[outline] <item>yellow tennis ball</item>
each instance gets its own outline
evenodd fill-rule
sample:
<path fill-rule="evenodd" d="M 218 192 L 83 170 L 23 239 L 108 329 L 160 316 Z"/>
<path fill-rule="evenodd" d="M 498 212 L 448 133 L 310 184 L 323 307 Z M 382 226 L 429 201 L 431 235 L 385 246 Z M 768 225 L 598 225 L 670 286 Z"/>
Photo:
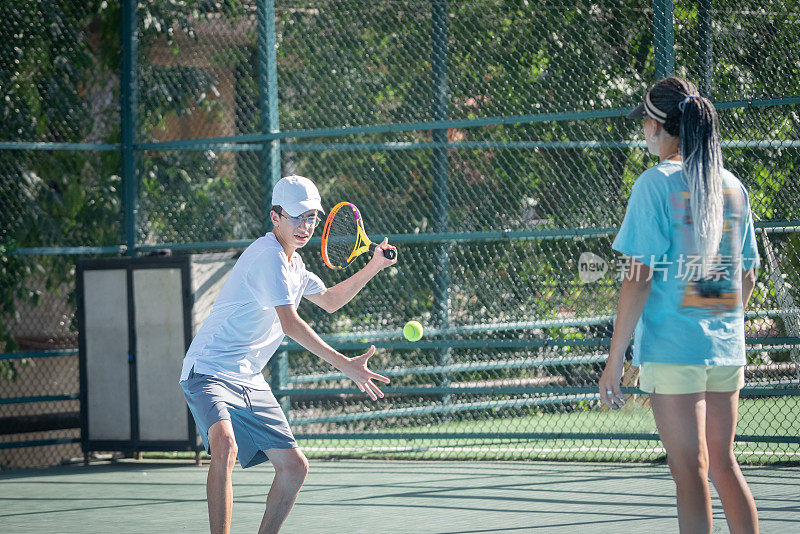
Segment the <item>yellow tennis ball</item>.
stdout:
<path fill-rule="evenodd" d="M 406 339 L 413 342 L 420 340 L 423 334 L 423 327 L 418 321 L 412 320 L 406 323 L 403 329 L 403 334 Z"/>

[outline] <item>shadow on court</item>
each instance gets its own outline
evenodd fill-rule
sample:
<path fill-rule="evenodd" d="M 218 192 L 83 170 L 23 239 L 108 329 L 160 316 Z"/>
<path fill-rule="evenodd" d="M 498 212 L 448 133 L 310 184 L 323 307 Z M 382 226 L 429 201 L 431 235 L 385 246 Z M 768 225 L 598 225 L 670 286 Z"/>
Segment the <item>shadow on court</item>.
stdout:
<path fill-rule="evenodd" d="M 349 533 L 356 531 L 445 534 L 533 532 L 615 532 L 628 529 L 644 532 L 677 532 L 674 502 L 674 487 L 666 465 L 580 463 L 312 461 L 309 477 L 283 531 L 288 534 Z M 188 462 L 124 462 L 0 473 L 0 524 L 4 533 L 65 532 L 208 532 L 205 497 L 206 466 L 199 468 Z M 800 469 L 789 467 L 750 467 L 743 469 L 759 506 L 762 532 L 789 532 L 800 527 Z M 234 533 L 257 532 L 272 471 L 270 466 L 234 471 Z M 727 532 L 719 501 L 714 494 L 715 532 Z"/>

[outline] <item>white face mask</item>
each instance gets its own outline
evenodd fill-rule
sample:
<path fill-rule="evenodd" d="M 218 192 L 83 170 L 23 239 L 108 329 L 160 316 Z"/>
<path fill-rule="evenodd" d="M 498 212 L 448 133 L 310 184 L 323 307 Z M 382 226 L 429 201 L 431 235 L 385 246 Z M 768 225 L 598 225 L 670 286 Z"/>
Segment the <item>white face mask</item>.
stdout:
<path fill-rule="evenodd" d="M 645 121 L 643 129 L 647 146 L 649 153 L 655 156 L 660 156 L 659 145 L 654 133 L 656 121 L 652 119 L 649 119 Z M 651 126 L 647 127 L 649 123 Z"/>

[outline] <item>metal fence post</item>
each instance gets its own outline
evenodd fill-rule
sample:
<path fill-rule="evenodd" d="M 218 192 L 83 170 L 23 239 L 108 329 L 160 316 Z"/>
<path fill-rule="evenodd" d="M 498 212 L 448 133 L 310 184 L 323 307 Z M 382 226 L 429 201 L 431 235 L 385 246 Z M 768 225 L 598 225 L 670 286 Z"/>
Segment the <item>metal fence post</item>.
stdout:
<path fill-rule="evenodd" d="M 128 256 L 136 256 L 138 190 L 136 160 L 136 154 L 134 146 L 136 138 L 136 121 L 138 91 L 137 82 L 137 56 L 138 44 L 136 10 L 137 0 L 123 0 L 121 7 L 121 118 L 121 145 L 123 196 L 123 232 Z"/>
<path fill-rule="evenodd" d="M 257 7 L 258 34 L 257 45 L 259 92 L 259 103 L 262 133 L 277 133 L 279 129 L 278 86 L 276 53 L 277 47 L 275 24 L 275 7 L 274 0 L 260 0 Z M 268 232 L 272 226 L 269 216 L 272 189 L 277 181 L 281 178 L 280 141 L 276 139 L 263 142 L 261 150 L 262 178 L 264 189 L 265 228 Z M 270 363 L 271 386 L 284 412 L 288 415 L 290 407 L 290 398 L 279 393 L 288 386 L 288 351 L 280 351 L 271 358 Z"/>
<path fill-rule="evenodd" d="M 432 107 L 433 121 L 448 121 L 448 83 L 447 60 L 448 18 L 447 0 L 432 0 L 432 27 L 431 31 L 432 49 Z M 436 146 L 433 150 L 433 206 L 434 232 L 449 232 L 449 166 L 446 129 L 438 128 L 433 130 L 433 140 Z M 450 244 L 444 243 L 436 246 L 436 257 L 434 280 L 434 294 L 433 313 L 436 326 L 442 330 L 450 327 Z M 448 366 L 451 362 L 451 348 L 444 347 L 437 349 L 437 366 Z M 442 373 L 439 377 L 439 386 L 450 387 L 451 377 L 449 373 Z M 450 394 L 442 394 L 441 399 L 443 404 L 449 404 Z"/>
<path fill-rule="evenodd" d="M 259 98 L 261 125 L 261 133 L 266 134 L 279 132 L 278 85 L 276 51 L 277 47 L 276 37 L 274 0 L 261 0 L 258 4 L 258 75 L 260 94 Z M 271 193 L 275 183 L 281 178 L 280 143 L 278 139 L 263 142 L 261 151 L 262 155 L 262 176 L 265 189 L 265 208 L 266 230 L 272 229 L 269 217 L 269 209 L 271 205 Z"/>
<path fill-rule="evenodd" d="M 699 69 L 699 90 L 702 95 L 710 98 L 712 89 L 713 69 L 713 39 L 712 16 L 711 12 L 712 6 L 712 0 L 698 0 L 698 42 L 700 46 Z"/>
<path fill-rule="evenodd" d="M 675 70 L 674 49 L 673 11 L 674 9 L 673 0 L 653 0 L 654 55 L 655 71 L 655 78 L 659 79 L 673 75 Z"/>

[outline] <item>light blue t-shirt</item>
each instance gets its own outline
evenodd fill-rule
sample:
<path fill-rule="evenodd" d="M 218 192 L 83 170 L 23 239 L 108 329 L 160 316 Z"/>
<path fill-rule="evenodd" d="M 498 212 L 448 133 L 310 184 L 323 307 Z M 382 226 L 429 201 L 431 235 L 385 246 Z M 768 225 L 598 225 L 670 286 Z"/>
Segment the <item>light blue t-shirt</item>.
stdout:
<path fill-rule="evenodd" d="M 614 250 L 648 265 L 652 271 L 651 290 L 634 334 L 634 365 L 646 362 L 704 365 L 745 365 L 744 312 L 741 303 L 741 271 L 756 268 L 760 265 L 748 195 L 740 181 L 728 171 L 722 170 L 724 201 L 724 228 L 717 259 L 706 277 L 700 275 L 700 260 L 693 243 L 692 222 L 688 188 L 683 179 L 681 162 L 665 161 L 641 174 L 634 184 L 622 225 L 612 245 Z"/>
<path fill-rule="evenodd" d="M 194 338 L 184 359 L 180 380 L 186 380 L 192 368 L 198 373 L 223 378 L 236 384 L 259 390 L 269 390 L 262 371 L 285 337 L 275 307 L 279 305 L 292 305 L 296 308 L 304 295 L 316 294 L 324 290 L 326 286 L 317 275 L 308 271 L 296 251 L 289 260 L 274 234 L 270 232 L 252 243 L 239 257 L 214 304 L 213 308 Z"/>

